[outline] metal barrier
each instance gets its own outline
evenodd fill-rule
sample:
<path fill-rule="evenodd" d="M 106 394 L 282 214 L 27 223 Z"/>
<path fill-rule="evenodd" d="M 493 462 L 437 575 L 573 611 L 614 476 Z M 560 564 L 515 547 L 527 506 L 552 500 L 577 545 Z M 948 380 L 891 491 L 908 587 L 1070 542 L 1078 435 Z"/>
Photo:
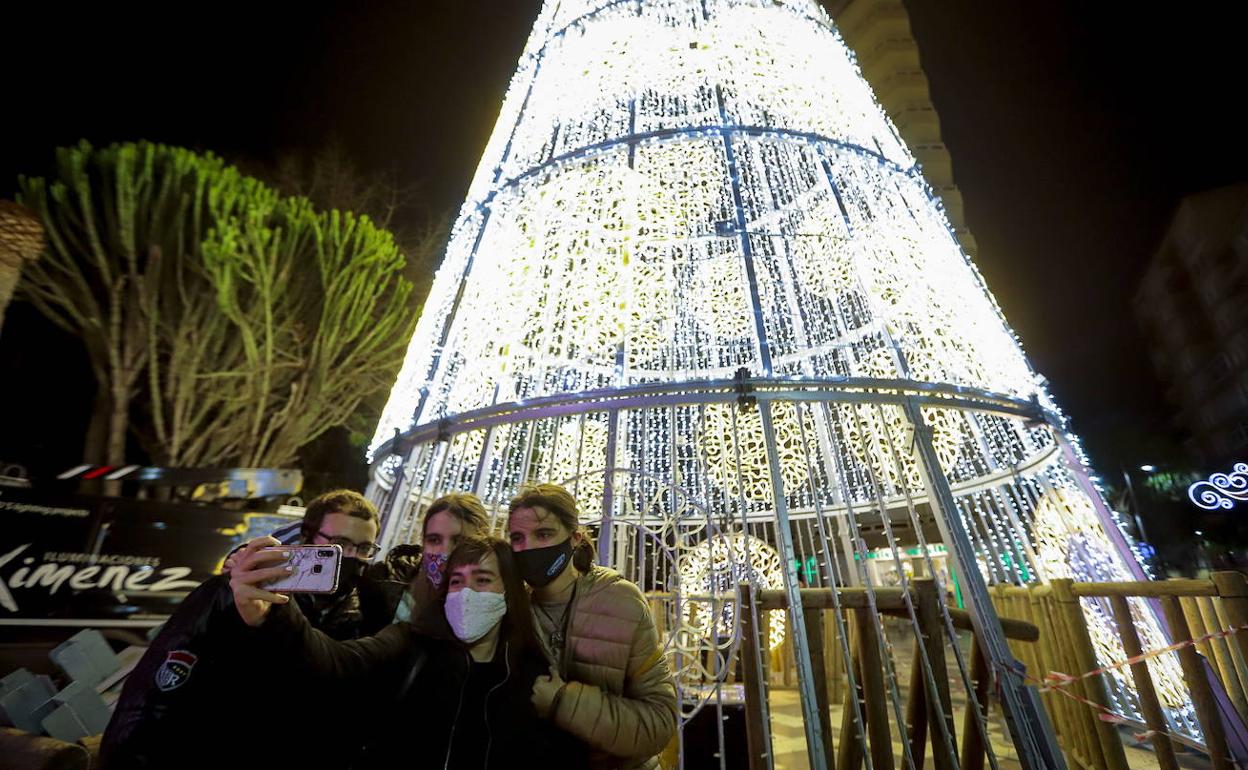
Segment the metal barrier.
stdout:
<path fill-rule="evenodd" d="M 982 770 L 988 736 L 984 734 L 998 676 L 1021 676 L 1038 689 L 1070 767 L 1121 770 L 1130 767 L 1116 723 L 1133 723 L 1117 714 L 1111 678 L 1118 671 L 1125 682 L 1127 670 L 1148 737 L 1162 770 L 1177 770 L 1176 742 L 1206 753 L 1214 769 L 1233 767 L 1222 717 L 1218 712 L 1219 685 L 1241 719 L 1248 718 L 1248 633 L 1236 632 L 1248 626 L 1248 578 L 1240 572 L 1217 572 L 1206 580 L 1094 583 L 1057 579 L 1043 585 L 991 587 L 990 592 L 1004 635 L 1020 665 L 1016 671 L 990 672 L 968 612 L 944 605 L 937 585 L 930 579 L 913 580 L 908 600 L 902 588 L 803 588 L 800 592 L 813 673 L 814 712 L 826 716 L 819 725 L 827 768 L 855 770 L 869 757 L 873 770 L 891 770 L 897 762 L 893 745 L 894 724 L 882 661 L 879 616 L 909 619 L 912 606 L 916 622 L 898 625 L 912 628 L 913 657 L 905 708 L 903 767 Z M 757 590 L 741 585 L 741 669 L 745 691 L 745 716 L 750 770 L 770 769 L 765 653 L 756 641 L 765 638 L 769 611 L 789 609 L 785 590 Z M 1151 667 L 1168 656 L 1176 656 L 1203 744 L 1181 735 L 1168 723 Z M 941 615 L 948 617 L 954 630 L 971 633 L 971 679 L 975 692 L 969 697 L 960 730 L 955 728 L 945 645 L 955 644 Z M 1094 604 L 1112 615 L 1123 654 L 1106 667 L 1089 631 L 1088 608 Z M 1137 627 L 1141 608 L 1158 613 L 1168 626 L 1174 649 L 1144 650 Z M 839 699 L 843 705 L 839 729 L 833 731 L 830 705 Z M 786 651 L 773 651 L 774 661 L 782 664 Z M 839 640 L 837 629 L 846 629 L 849 639 Z M 838 623 L 830 618 L 838 609 L 843 615 Z M 788 681 L 788 666 L 776 674 Z"/>
<path fill-rule="evenodd" d="M 836 589 L 801 589 L 802 606 L 808 613 L 806 632 L 812 658 L 817 714 L 830 714 L 830 698 L 840 691 L 844 705 L 839 733 L 833 737 L 829 718 L 821 721 L 827 768 L 859 768 L 868 752 L 875 770 L 889 770 L 895 766 L 891 730 L 880 650 L 879 627 L 872 616 L 871 601 L 881 615 L 907 619 L 910 615 L 902 588 L 843 588 Z M 981 721 L 968 711 L 962 729 L 960 761 L 951 754 L 958 741 L 943 742 L 938 735 L 956 736 L 944 647 L 948 636 L 941 618 L 941 599 L 935 582 L 929 579 L 913 580 L 911 598 L 920 631 L 914 638 L 914 658 L 906 701 L 905 740 L 915 767 L 924 767 L 929 736 L 932 744 L 932 766 L 941 770 L 955 767 L 982 768 L 987 737 L 981 732 Z M 743 624 L 741 649 L 751 770 L 765 770 L 769 765 L 764 737 L 764 684 L 757 675 L 759 655 L 754 624 L 763 611 L 789 608 L 785 591 L 758 591 L 742 585 Z M 838 641 L 829 638 L 823 614 L 838 607 L 850 617 L 851 683 L 842 687 L 837 673 L 844 665 Z M 989 676 L 977 642 L 972 645 L 972 673 L 978 701 L 986 718 Z M 1035 642 L 1040 630 L 1031 623 L 1002 617 L 1000 626 L 1007 639 Z M 945 607 L 955 629 L 971 632 L 973 620 L 967 611 Z M 863 704 L 863 728 L 852 705 L 854 699 Z M 919 664 L 920 659 L 930 664 L 931 677 L 926 677 L 927 666 Z"/>

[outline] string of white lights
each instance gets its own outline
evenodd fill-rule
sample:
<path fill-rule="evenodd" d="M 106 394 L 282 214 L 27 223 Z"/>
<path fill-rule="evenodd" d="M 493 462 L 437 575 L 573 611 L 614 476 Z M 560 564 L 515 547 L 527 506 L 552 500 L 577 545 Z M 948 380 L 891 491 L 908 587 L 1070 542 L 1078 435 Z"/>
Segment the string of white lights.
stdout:
<path fill-rule="evenodd" d="M 398 532 L 414 532 L 416 500 L 445 488 L 472 489 L 497 504 L 525 480 L 571 480 L 588 519 L 628 509 L 663 518 L 663 484 L 683 491 L 725 526 L 725 553 L 750 552 L 748 534 L 767 546 L 779 482 L 786 507 L 799 519 L 826 510 L 832 532 L 874 507 L 900 511 L 926 499 L 910 421 L 899 406 L 844 400 L 815 411 L 780 401 L 771 404 L 778 475 L 773 474 L 759 411 L 739 410 L 735 399 L 536 418 L 453 435 L 442 448 L 419 448 L 399 461 L 383 455 L 396 433 L 449 420 L 465 412 L 594 390 L 730 379 L 743 369 L 750 374 L 813 381 L 871 378 L 970 388 L 1024 400 L 1061 416 L 975 267 L 963 253 L 935 196 L 829 20 L 813 0 L 763 3 L 750 0 L 567 0 L 545 5 L 527 42 L 369 451 L 380 483 L 403 477 L 407 496 L 396 501 Z M 938 405 L 921 408 L 942 470 L 958 493 L 957 505 L 987 582 L 1021 582 L 1058 577 L 1104 580 L 1129 579 L 1137 556 L 1119 547 L 1075 469 L 1054 449 L 1058 437 L 1051 425 Z M 1088 602 L 1089 629 L 1104 663 L 1122 654 L 1110 613 Z M 1178 669 L 1168 657 L 1151 663 L 1166 705 L 1180 713 L 1187 703 Z M 1134 607 L 1145 644 L 1162 643 L 1161 629 L 1145 606 Z M 716 558 L 710 545 L 685 582 L 697 582 Z M 850 551 L 849 539 L 809 546 L 821 554 Z M 1079 463 L 1087 464 L 1075 437 L 1063 434 Z M 638 576 L 658 563 L 633 555 Z M 607 485 L 617 469 L 633 474 Z M 804 435 L 821 454 L 810 459 Z"/>

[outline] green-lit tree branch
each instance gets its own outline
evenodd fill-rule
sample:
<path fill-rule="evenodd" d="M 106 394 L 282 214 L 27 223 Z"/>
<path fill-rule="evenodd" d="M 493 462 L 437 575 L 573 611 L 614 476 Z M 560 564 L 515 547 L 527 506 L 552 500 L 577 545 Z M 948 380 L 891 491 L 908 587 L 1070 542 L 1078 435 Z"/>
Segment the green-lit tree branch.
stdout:
<path fill-rule="evenodd" d="M 152 295 L 160 290 L 162 269 L 172 254 L 176 260 L 191 255 L 202 235 L 198 230 L 205 196 L 199 182 L 222 172 L 220 160 L 148 143 L 116 145 L 98 150 L 84 143 L 57 151 L 55 176 L 48 178 L 20 178 L 21 200 L 37 212 L 45 224 L 48 243 L 44 258 L 26 272 L 18 291 L 53 322 L 83 339 L 97 382 L 97 411 L 85 452 L 86 459 L 114 464 L 124 462 L 131 403 L 150 352 L 144 310 L 155 301 Z"/>
<path fill-rule="evenodd" d="M 388 386 L 398 368 L 416 315 L 409 300 L 413 285 L 402 276 L 407 261 L 388 232 L 351 213 L 316 211 L 306 199 L 283 196 L 212 157 L 140 142 L 96 150 L 85 144 L 60 151 L 55 179 L 22 179 L 23 200 L 40 214 L 48 230 L 49 254 L 23 283 L 23 294 L 54 322 L 84 338 L 97 378 L 109 399 L 107 462 L 123 463 L 126 432 L 131 422 L 157 462 L 178 466 L 272 466 L 293 463 L 300 448 L 325 431 L 350 420 L 363 401 Z"/>

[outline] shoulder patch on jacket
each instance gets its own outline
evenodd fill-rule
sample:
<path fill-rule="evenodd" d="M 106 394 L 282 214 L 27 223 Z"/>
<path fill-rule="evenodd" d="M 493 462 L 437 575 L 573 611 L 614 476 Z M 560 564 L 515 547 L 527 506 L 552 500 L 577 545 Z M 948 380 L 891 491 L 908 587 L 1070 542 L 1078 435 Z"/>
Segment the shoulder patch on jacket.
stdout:
<path fill-rule="evenodd" d="M 187 682 L 198 659 L 197 655 L 185 650 L 175 650 L 169 652 L 165 660 L 157 670 L 155 676 L 155 683 L 158 689 L 163 692 L 169 692 L 177 689 Z"/>

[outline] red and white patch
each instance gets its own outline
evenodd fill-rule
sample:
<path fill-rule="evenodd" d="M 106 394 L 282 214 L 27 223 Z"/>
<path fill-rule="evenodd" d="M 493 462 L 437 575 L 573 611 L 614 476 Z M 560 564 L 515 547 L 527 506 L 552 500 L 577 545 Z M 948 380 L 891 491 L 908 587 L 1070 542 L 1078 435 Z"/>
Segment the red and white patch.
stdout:
<path fill-rule="evenodd" d="M 155 682 L 159 690 L 163 692 L 170 692 L 182 686 L 189 678 L 198 659 L 196 655 L 184 650 L 176 650 L 168 653 L 167 657 L 157 671 L 155 677 Z"/>

